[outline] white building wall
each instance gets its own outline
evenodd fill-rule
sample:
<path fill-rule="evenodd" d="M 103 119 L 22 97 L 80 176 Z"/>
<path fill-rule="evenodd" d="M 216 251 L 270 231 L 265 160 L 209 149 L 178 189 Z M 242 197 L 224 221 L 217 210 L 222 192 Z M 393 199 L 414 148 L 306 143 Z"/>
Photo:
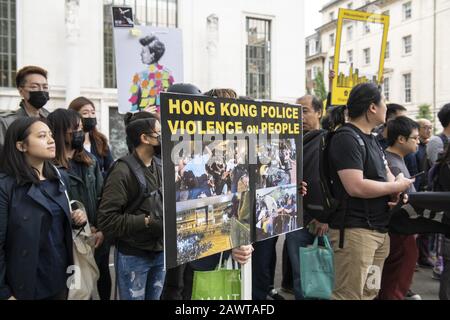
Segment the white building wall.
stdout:
<path fill-rule="evenodd" d="M 382 5 L 377 13 L 381 13 L 388 10 L 391 18 L 388 40 L 390 44 L 390 56 L 385 62 L 385 77 L 390 78 L 390 102 L 400 103 L 407 107 L 410 115 L 414 117 L 418 114 L 418 105 L 427 104 L 433 105 L 433 93 L 434 89 L 433 72 L 433 25 L 434 21 L 433 0 L 399 0 L 397 1 L 388 1 Z M 450 30 L 450 0 L 436 0 L 436 6 L 437 17 L 436 22 L 437 50 L 436 57 L 436 104 L 437 112 L 444 103 L 450 102 L 450 86 L 448 86 L 448 74 L 450 74 L 450 41 L 448 41 L 448 30 Z M 368 35 L 361 38 L 361 30 L 354 30 L 355 45 L 358 49 L 353 48 L 354 64 L 359 67 L 363 58 L 363 48 L 370 46 L 375 46 L 373 35 Z M 353 2 L 353 10 L 366 4 L 366 0 L 345 0 L 339 1 L 322 11 L 322 21 L 324 25 L 330 22 L 330 12 L 334 11 L 337 20 L 339 8 L 347 8 L 348 3 Z M 335 24 L 328 28 L 324 28 L 321 32 L 322 51 L 328 55 L 325 64 L 325 77 L 328 78 L 328 69 L 330 58 L 334 56 L 334 48 L 330 47 L 329 38 L 331 33 L 336 34 Z M 410 104 L 405 102 L 404 84 L 403 75 L 407 73 L 411 73 L 412 79 L 412 100 Z M 403 54 L 403 36 L 412 35 L 412 53 L 407 55 Z M 403 20 L 403 3 L 412 2 L 412 19 Z M 351 46 L 343 49 L 341 54 L 346 60 L 347 52 Z"/>
<path fill-rule="evenodd" d="M 178 11 L 179 28 L 183 29 L 185 81 L 193 83 L 205 91 L 209 89 L 207 64 L 208 60 L 206 29 L 206 18 L 213 13 L 219 16 L 218 73 L 215 80 L 217 86 L 233 88 L 241 95 L 246 95 L 246 16 L 268 19 L 272 21 L 271 91 L 273 100 L 293 102 L 298 95 L 303 93 L 305 86 L 305 52 L 303 42 L 304 34 L 303 1 L 293 0 L 282 0 L 275 2 L 271 0 L 251 0 L 230 2 L 223 0 L 179 0 Z M 51 100 L 47 106 L 50 110 L 66 106 L 65 99 L 66 73 L 67 68 L 65 26 L 65 0 L 17 0 L 17 43 L 18 69 L 26 65 L 38 65 L 48 70 Z M 100 128 L 104 133 L 109 133 L 109 106 L 117 106 L 117 90 L 103 88 L 103 0 L 80 0 L 80 72 L 81 94 L 93 100 L 97 107 Z M 16 88 L 0 88 L 0 109 L 15 110 L 20 100 Z"/>

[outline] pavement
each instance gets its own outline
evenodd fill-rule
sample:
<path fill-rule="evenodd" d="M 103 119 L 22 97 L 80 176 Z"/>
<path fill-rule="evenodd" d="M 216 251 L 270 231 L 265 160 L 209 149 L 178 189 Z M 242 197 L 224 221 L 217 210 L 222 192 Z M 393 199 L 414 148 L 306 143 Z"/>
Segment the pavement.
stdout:
<path fill-rule="evenodd" d="M 438 294 L 439 292 L 439 281 L 432 278 L 432 269 L 420 268 L 415 272 L 413 281 L 412 290 L 415 293 L 420 295 L 423 300 L 439 300 Z M 277 262 L 275 278 L 275 287 L 280 295 L 281 295 L 287 300 L 294 300 L 294 296 L 281 290 L 282 269 L 281 268 L 282 255 L 282 251 L 284 240 L 284 236 L 281 236 L 277 243 Z"/>

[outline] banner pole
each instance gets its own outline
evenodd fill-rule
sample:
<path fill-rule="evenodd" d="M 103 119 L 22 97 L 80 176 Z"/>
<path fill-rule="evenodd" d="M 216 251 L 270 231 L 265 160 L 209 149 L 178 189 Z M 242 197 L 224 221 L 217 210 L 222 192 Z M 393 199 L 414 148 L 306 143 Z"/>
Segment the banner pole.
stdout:
<path fill-rule="evenodd" d="M 251 257 L 246 264 L 242 266 L 241 267 L 241 299 L 244 300 L 252 300 L 252 262 Z"/>

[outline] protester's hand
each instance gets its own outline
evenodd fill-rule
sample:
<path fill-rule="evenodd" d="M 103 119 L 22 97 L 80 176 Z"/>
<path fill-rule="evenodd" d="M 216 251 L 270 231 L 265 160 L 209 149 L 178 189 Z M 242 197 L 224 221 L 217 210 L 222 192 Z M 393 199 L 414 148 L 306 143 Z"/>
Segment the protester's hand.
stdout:
<path fill-rule="evenodd" d="M 332 81 L 335 77 L 335 71 L 334 70 L 330 70 L 329 73 L 329 80 L 331 80 Z"/>
<path fill-rule="evenodd" d="M 403 202 L 404 204 L 408 203 L 409 198 L 407 194 L 399 193 L 391 196 L 391 200 L 392 201 L 388 202 L 388 207 L 389 205 L 390 209 L 394 208 L 398 203 L 400 201 L 402 194 L 403 196 Z"/>
<path fill-rule="evenodd" d="M 73 223 L 77 226 L 83 226 L 87 221 L 87 217 L 86 215 L 82 210 L 78 209 L 76 210 L 71 212 L 71 217 L 73 221 Z"/>
<path fill-rule="evenodd" d="M 244 246 L 241 246 L 237 248 L 232 249 L 232 255 L 233 259 L 242 265 L 245 265 L 251 257 L 252 253 L 254 249 L 252 245 L 248 245 Z"/>
<path fill-rule="evenodd" d="M 101 231 L 97 231 L 95 234 L 95 249 L 96 249 L 101 246 L 104 241 L 104 236 L 102 232 Z"/>
<path fill-rule="evenodd" d="M 306 196 L 307 192 L 307 188 L 308 184 L 304 181 L 301 182 L 300 192 L 302 196 Z"/>
<path fill-rule="evenodd" d="M 314 218 L 311 222 L 311 227 L 310 232 L 314 234 L 316 236 L 323 236 L 327 234 L 328 232 L 329 227 L 328 224 L 321 223 L 315 219 Z"/>
<path fill-rule="evenodd" d="M 415 181 L 415 179 L 408 179 L 404 177 L 403 173 L 401 173 L 396 177 L 395 181 L 399 186 L 400 187 L 400 191 L 398 192 L 404 192 L 410 188 L 411 186 Z"/>

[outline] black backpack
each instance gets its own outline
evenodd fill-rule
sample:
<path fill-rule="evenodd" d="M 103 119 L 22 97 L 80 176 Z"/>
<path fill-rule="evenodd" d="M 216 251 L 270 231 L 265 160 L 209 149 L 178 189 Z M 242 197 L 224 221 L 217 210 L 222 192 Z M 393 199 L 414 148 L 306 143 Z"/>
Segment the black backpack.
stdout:
<path fill-rule="evenodd" d="M 123 214 L 129 214 L 135 212 L 141 206 L 145 199 L 150 198 L 154 198 L 154 201 L 150 202 L 152 206 L 151 210 L 153 215 L 157 217 L 162 219 L 163 215 L 163 208 L 162 203 L 163 197 L 161 188 L 157 188 L 159 189 L 149 192 L 147 182 L 142 166 L 132 154 L 119 158 L 109 170 L 104 180 L 104 186 L 110 174 L 114 169 L 119 162 L 122 162 L 126 164 L 138 182 L 139 186 L 139 193 L 131 200 L 127 204 L 124 210 Z M 154 157 L 153 161 L 161 162 L 160 160 Z"/>
<path fill-rule="evenodd" d="M 329 165 L 329 149 L 334 136 L 344 133 L 349 133 L 357 139 L 363 153 L 364 163 L 364 167 L 367 168 L 367 154 L 366 145 L 360 135 L 350 127 L 344 126 L 335 131 L 316 130 L 308 133 L 304 138 L 304 148 L 303 152 L 304 160 L 304 166 L 303 170 L 304 178 L 303 180 L 308 183 L 308 192 L 304 199 L 304 205 L 307 212 L 311 217 L 322 223 L 330 223 L 340 204 L 343 203 L 344 207 L 344 214 L 342 218 L 340 241 L 339 245 L 342 249 L 344 238 L 344 225 L 349 195 L 345 191 L 343 197 L 339 199 L 333 192 L 333 184 L 338 182 L 333 181 Z M 368 202 L 365 201 L 366 212 L 369 212 Z"/>
<path fill-rule="evenodd" d="M 439 153 L 437 161 L 433 166 L 431 166 L 427 172 L 428 184 L 428 190 L 431 191 L 441 191 L 441 187 L 439 185 L 439 175 L 440 169 L 442 165 L 445 165 L 442 160 L 449 145 L 448 137 L 443 133 L 439 135 L 443 143 L 444 147 L 443 152 Z M 426 163 L 430 164 L 429 163 L 429 160 L 427 158 Z"/>

